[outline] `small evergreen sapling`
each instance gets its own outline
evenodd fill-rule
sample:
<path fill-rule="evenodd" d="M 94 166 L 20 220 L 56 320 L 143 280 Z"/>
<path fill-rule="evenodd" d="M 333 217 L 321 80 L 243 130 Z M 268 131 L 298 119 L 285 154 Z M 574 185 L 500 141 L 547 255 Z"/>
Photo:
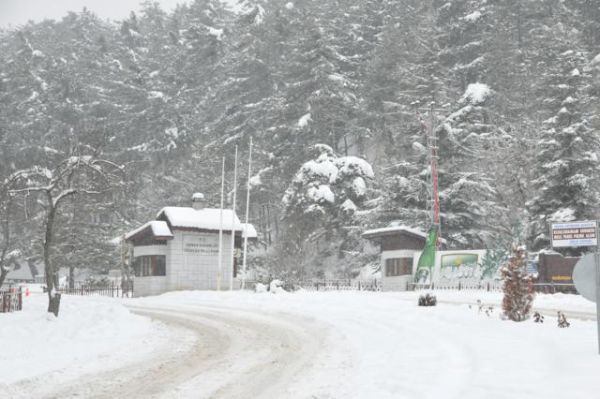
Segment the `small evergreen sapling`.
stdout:
<path fill-rule="evenodd" d="M 534 297 L 532 282 L 533 277 L 526 272 L 526 260 L 527 260 L 525 248 L 521 246 L 513 246 L 512 254 L 507 265 L 503 266 L 500 271 L 503 281 L 503 287 L 504 297 L 502 303 L 502 308 L 505 316 L 509 319 L 515 321 L 522 321 L 528 318 L 531 310 Z"/>

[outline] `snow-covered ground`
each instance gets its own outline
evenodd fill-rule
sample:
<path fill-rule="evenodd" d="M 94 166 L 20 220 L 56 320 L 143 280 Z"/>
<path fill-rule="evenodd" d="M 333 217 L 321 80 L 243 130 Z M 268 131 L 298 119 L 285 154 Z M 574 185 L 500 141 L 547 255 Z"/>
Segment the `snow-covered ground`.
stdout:
<path fill-rule="evenodd" d="M 154 356 L 148 354 L 148 347 L 162 344 L 160 338 L 168 335 L 163 324 L 148 321 L 127 313 L 113 301 L 83 298 L 66 301 L 60 319 L 48 321 L 40 308 L 20 314 L 0 315 L 0 343 L 9 338 L 9 355 L 0 354 L 0 374 L 8 393 L 27 372 L 35 371 L 40 380 L 49 369 L 61 374 L 68 365 L 71 377 L 82 375 L 76 382 L 66 382 L 62 390 L 36 391 L 40 395 L 63 397 L 64 392 L 86 396 L 112 397 L 120 392 L 129 397 L 212 398 L 276 397 L 281 398 L 544 398 L 572 398 L 595 397 L 600 390 L 600 361 L 596 339 L 596 322 L 577 317 L 594 313 L 595 305 L 577 296 L 565 295 L 538 295 L 536 306 L 547 311 L 562 310 L 570 317 L 571 328 L 557 329 L 555 317 L 547 316 L 544 325 L 530 321 L 518 323 L 500 320 L 497 306 L 490 317 L 479 313 L 477 307 L 459 303 L 473 303 L 478 299 L 489 304 L 499 303 L 502 294 L 494 293 L 444 291 L 436 293 L 440 302 L 435 308 L 416 307 L 417 293 L 331 292 L 264 293 L 236 292 L 176 292 L 159 296 L 122 301 L 130 308 L 173 326 L 185 327 L 199 338 L 194 345 L 173 345 L 182 349 L 175 362 L 160 364 L 164 352 L 157 350 Z M 58 357 L 62 365 L 41 366 L 54 356 L 54 345 L 35 344 L 31 349 L 23 342 L 63 323 L 64 339 L 57 329 L 50 336 L 67 352 L 71 343 L 73 352 Z M 125 362 L 135 362 L 132 368 L 98 374 L 97 359 L 102 359 L 102 368 L 118 368 Z M 12 367 L 5 364 L 22 355 L 28 358 L 29 370 L 21 371 L 23 363 Z M 100 323 L 88 318 L 85 308 L 93 310 L 101 320 L 120 319 L 121 323 Z M 128 347 L 128 352 L 137 352 L 136 359 L 114 352 L 120 345 Z M 132 371 L 144 363 L 144 356 L 155 368 L 136 373 Z M 71 327 L 80 316 L 85 330 L 80 332 Z M 26 332 L 23 320 L 28 320 L 39 332 Z M 12 335 L 5 325 L 13 324 Z"/>
<path fill-rule="evenodd" d="M 139 303 L 192 309 L 196 307 L 214 306 L 226 312 L 228 308 L 249 311 L 275 318 L 280 314 L 289 314 L 316 319 L 326 330 L 327 344 L 304 369 L 302 375 L 289 383 L 283 397 L 352 398 L 553 398 L 594 396 L 600 389 L 600 357 L 597 353 L 595 322 L 571 319 L 571 328 L 558 329 L 555 318 L 547 317 L 543 325 L 529 321 L 518 323 L 500 320 L 497 307 L 491 317 L 479 313 L 475 307 L 442 303 L 434 308 L 420 308 L 416 306 L 417 293 L 387 293 L 331 292 L 326 293 L 262 294 L 188 292 L 167 294 L 160 297 L 140 299 Z M 577 296 L 559 296 L 538 295 L 538 304 L 546 308 L 565 303 L 564 309 L 578 312 L 591 310 L 594 305 Z M 501 298 L 500 293 L 460 292 L 437 292 L 440 301 L 474 301 L 480 296 L 485 303 L 493 303 Z"/>
<path fill-rule="evenodd" d="M 100 297 L 63 296 L 59 317 L 46 313 L 47 295 L 33 292 L 30 296 L 24 298 L 24 311 L 11 313 L 0 313 L 0 397 L 38 397 L 31 395 L 32 387 L 50 387 L 54 384 L 66 384 L 82 375 L 120 367 L 133 362 L 151 358 L 157 350 L 167 349 L 170 340 L 177 338 L 181 343 L 179 350 L 187 350 L 193 343 L 193 336 L 183 330 L 173 330 L 162 324 L 131 313 L 117 300 Z"/>
<path fill-rule="evenodd" d="M 558 294 L 536 294 L 534 304 L 534 308 L 543 312 L 555 314 L 559 310 L 573 317 L 578 317 L 588 319 L 595 318 L 596 308 L 595 303 L 589 301 L 579 295 L 556 293 Z M 435 290 L 434 294 L 440 302 L 452 304 L 476 304 L 478 299 L 485 304 L 500 306 L 503 296 L 502 292 L 491 292 L 472 290 L 461 291 L 453 290 Z M 389 294 L 410 301 L 416 301 L 418 297 L 423 292 L 404 292 L 404 293 Z"/>

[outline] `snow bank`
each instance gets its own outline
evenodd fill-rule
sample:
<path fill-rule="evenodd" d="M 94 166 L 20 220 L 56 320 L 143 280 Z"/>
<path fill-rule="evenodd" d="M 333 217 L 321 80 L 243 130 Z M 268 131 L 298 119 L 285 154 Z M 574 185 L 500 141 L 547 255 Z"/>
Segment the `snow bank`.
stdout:
<path fill-rule="evenodd" d="M 286 292 L 284 288 L 283 287 L 283 282 L 280 280 L 274 279 L 276 280 L 271 281 L 270 285 L 269 286 L 269 291 L 274 294 L 284 293 Z"/>
<path fill-rule="evenodd" d="M 595 304 L 591 302 L 579 295 L 558 293 L 556 294 L 546 294 L 536 293 L 533 305 L 534 309 L 547 310 L 560 310 L 567 313 L 580 314 L 587 314 L 591 315 L 595 314 Z M 445 303 L 466 304 L 474 304 L 479 300 L 487 304 L 492 304 L 499 307 L 503 298 L 503 293 L 499 291 L 491 292 L 476 290 L 432 290 L 439 302 Z M 408 301 L 415 301 L 423 292 L 414 291 L 414 292 L 389 293 L 389 294 Z"/>
<path fill-rule="evenodd" d="M 24 311 L 12 313 L 0 313 L 0 341 L 2 345 L 0 352 L 0 392 L 10 389 L 6 386 L 18 381 L 35 379 L 52 372 L 52 384 L 85 374 L 118 367 L 148 357 L 161 347 L 165 347 L 174 336 L 161 324 L 131 313 L 115 299 L 110 298 L 62 296 L 60 313 L 58 319 L 46 312 L 47 298 L 44 294 L 35 294 L 24 299 Z M 10 394 L 14 397 L 19 395 L 13 386 Z"/>

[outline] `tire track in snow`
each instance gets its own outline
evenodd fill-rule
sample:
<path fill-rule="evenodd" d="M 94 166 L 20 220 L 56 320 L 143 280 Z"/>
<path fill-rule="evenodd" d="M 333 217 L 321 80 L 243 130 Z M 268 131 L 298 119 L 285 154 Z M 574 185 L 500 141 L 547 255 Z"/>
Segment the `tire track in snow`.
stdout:
<path fill-rule="evenodd" d="M 107 372 L 80 378 L 75 384 L 37 396 L 47 398 L 70 398 L 75 397 L 98 398 L 131 397 L 136 398 L 226 398 L 291 397 L 287 389 L 297 375 L 311 366 L 312 360 L 321 349 L 323 337 L 319 332 L 324 330 L 313 321 L 288 315 L 262 316 L 252 312 L 237 311 L 215 307 L 196 306 L 188 310 L 159 307 L 136 306 L 129 308 L 135 313 L 153 318 L 175 328 L 185 328 L 197 335 L 197 341 L 189 351 L 177 354 L 157 353 L 152 361 L 139 363 Z"/>

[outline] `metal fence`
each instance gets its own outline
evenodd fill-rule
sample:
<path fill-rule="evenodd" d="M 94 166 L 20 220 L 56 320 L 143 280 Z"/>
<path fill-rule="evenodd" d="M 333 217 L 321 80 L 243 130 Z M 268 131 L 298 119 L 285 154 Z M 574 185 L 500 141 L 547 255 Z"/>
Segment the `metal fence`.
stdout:
<path fill-rule="evenodd" d="M 477 291 L 499 292 L 502 291 L 502 281 L 492 281 L 475 283 L 469 282 L 450 282 L 425 284 L 415 283 L 408 283 L 408 290 L 442 290 Z M 532 285 L 534 292 L 541 293 L 567 293 L 578 294 L 573 284 L 563 283 L 533 283 Z"/>
<path fill-rule="evenodd" d="M 118 283 L 113 282 L 106 284 L 98 284 L 78 283 L 71 287 L 66 286 L 60 287 L 57 291 L 62 294 L 68 295 L 91 296 L 123 297 L 133 297 L 133 281 L 126 281 L 128 282 Z"/>
<path fill-rule="evenodd" d="M 493 292 L 502 290 L 502 283 L 498 281 L 472 282 L 451 281 L 449 282 L 424 284 L 422 283 L 408 283 L 408 290 L 457 290 L 480 291 L 486 291 Z"/>
<path fill-rule="evenodd" d="M 337 280 L 310 280 L 290 282 L 286 284 L 285 288 L 289 290 L 294 290 L 301 289 L 309 291 L 381 291 L 381 281 L 376 279 L 365 280 L 339 279 Z"/>
<path fill-rule="evenodd" d="M 20 286 L 19 288 L 10 288 L 4 291 L 0 291 L 0 313 L 5 313 L 17 311 L 21 311 L 23 302 L 23 290 Z"/>

